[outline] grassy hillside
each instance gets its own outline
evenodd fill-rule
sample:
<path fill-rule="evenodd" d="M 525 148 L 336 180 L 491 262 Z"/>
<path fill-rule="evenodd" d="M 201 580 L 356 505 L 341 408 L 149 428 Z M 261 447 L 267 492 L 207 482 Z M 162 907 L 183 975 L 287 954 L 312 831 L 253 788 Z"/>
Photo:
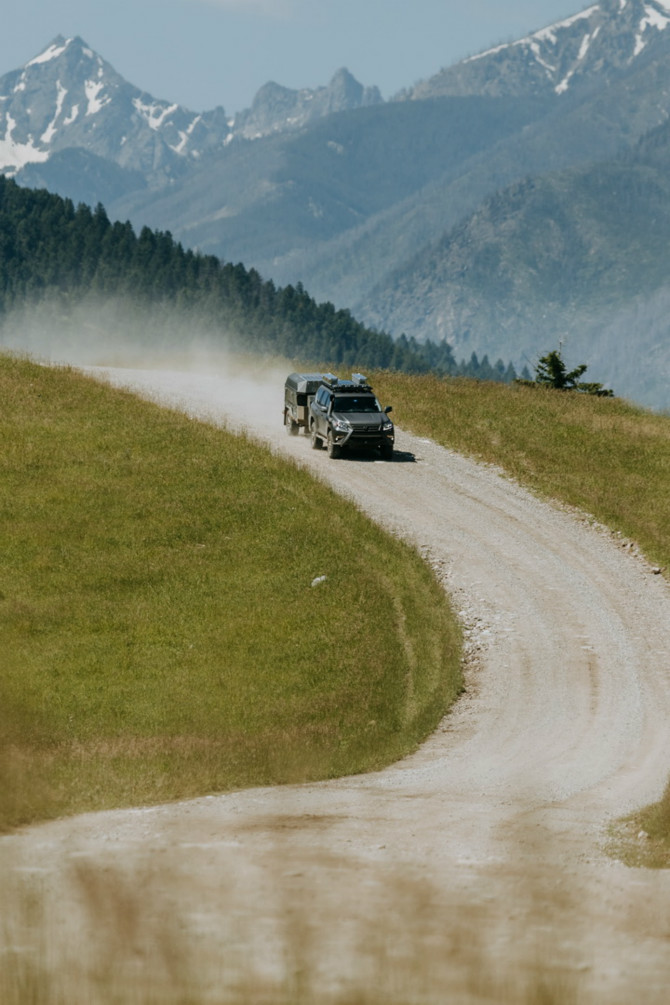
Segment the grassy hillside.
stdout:
<path fill-rule="evenodd" d="M 625 537 L 635 540 L 652 562 L 670 568 L 670 417 L 651 413 L 619 399 L 605 399 L 541 389 L 429 377 L 415 378 L 397 374 L 378 374 L 374 384 L 383 400 L 393 403 L 395 420 L 403 427 L 482 460 L 498 464 L 518 480 L 542 494 L 580 508 Z"/>
<path fill-rule="evenodd" d="M 100 385 L 66 369 L 49 369 L 0 355 L 0 622 L 3 640 L 0 693 L 0 825 L 5 827 L 78 811 L 168 800 L 241 786 L 318 778 L 376 768 L 405 754 L 431 731 L 459 690 L 460 636 L 443 592 L 416 552 L 380 531 L 356 509 L 294 467 L 252 443 Z"/>

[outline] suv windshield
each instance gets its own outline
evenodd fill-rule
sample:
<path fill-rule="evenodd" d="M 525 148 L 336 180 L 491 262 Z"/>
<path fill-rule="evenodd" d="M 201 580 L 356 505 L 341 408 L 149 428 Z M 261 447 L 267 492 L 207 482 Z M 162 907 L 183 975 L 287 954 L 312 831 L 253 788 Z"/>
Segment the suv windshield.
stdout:
<path fill-rule="evenodd" d="M 381 411 L 379 404 L 374 396 L 369 395 L 360 397 L 350 396 L 335 397 L 331 411 L 339 413 L 347 412 L 364 413 L 377 413 Z"/>

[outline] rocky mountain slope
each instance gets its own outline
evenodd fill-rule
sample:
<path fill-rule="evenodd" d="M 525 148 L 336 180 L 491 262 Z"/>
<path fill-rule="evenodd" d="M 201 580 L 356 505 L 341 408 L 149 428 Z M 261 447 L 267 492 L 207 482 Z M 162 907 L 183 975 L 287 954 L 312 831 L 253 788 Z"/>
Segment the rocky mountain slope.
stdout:
<path fill-rule="evenodd" d="M 571 355 L 588 361 L 598 378 L 614 384 L 617 392 L 660 408 L 670 408 L 670 334 L 667 253 L 670 237 L 670 121 L 645 136 L 635 149 L 615 159 L 527 179 L 486 199 L 477 210 L 373 291 L 363 314 L 368 322 L 392 330 L 410 330 L 418 337 L 447 338 L 458 354 L 505 352 L 516 362 L 532 363 L 539 353 L 566 341 Z"/>
<path fill-rule="evenodd" d="M 112 205 L 111 212 L 123 218 L 142 219 L 155 228 L 168 229 L 185 242 L 227 259 L 251 262 L 263 273 L 282 283 L 303 281 L 309 290 L 315 284 L 317 296 L 344 304 L 351 303 L 359 282 L 370 288 L 369 269 L 382 269 L 390 255 L 390 265 L 402 259 L 395 235 L 387 242 L 375 242 L 366 261 L 352 269 L 348 256 L 340 254 L 334 243 L 385 216 L 439 180 L 459 177 L 470 159 L 485 155 L 505 139 L 514 145 L 524 127 L 549 112 L 546 102 L 471 97 L 414 103 L 392 103 L 329 117 L 296 135 L 279 134 L 251 143 L 234 143 L 221 154 L 213 154 L 194 168 L 179 186 L 132 194 Z M 336 284 L 318 280 L 315 257 L 322 254 L 337 274 Z M 421 230 L 412 234 L 408 255 L 429 238 Z M 445 210 L 429 198 L 426 205 L 437 215 Z"/>
<path fill-rule="evenodd" d="M 503 44 L 470 57 L 426 80 L 404 93 L 402 97 L 413 99 L 474 94 L 511 97 L 530 93 L 560 95 L 603 84 L 630 70 L 632 64 L 640 60 L 670 24 L 670 0 L 601 0 L 582 11 L 511 43 Z"/>
<path fill-rule="evenodd" d="M 271 82 L 263 86 L 255 96 L 251 108 L 236 115 L 231 125 L 231 136 L 246 139 L 257 139 L 270 134 L 298 129 L 315 122 L 328 115 L 383 103 L 378 87 L 365 88 L 343 67 L 333 77 L 329 85 L 311 89 L 292 90 Z"/>

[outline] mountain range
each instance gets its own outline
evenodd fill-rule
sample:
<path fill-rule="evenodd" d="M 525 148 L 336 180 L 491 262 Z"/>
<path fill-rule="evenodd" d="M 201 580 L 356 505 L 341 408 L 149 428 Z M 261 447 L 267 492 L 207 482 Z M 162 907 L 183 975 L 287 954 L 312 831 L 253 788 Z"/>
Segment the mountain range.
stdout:
<path fill-rule="evenodd" d="M 0 78 L 0 170 L 27 186 L 42 187 L 90 204 L 103 201 L 111 217 L 170 231 L 182 244 L 254 267 L 280 284 L 302 282 L 312 295 L 352 309 L 365 322 L 398 334 L 449 340 L 459 358 L 472 352 L 527 365 L 558 342 L 589 364 L 589 375 L 652 407 L 670 408 L 670 324 L 664 323 L 670 291 L 663 269 L 668 223 L 670 148 L 665 131 L 670 115 L 670 0 L 601 0 L 568 19 L 461 61 L 384 102 L 375 87 L 364 87 L 343 69 L 322 89 L 292 91 L 272 82 L 260 89 L 250 109 L 230 118 L 221 107 L 199 114 L 155 98 L 131 86 L 80 39 L 56 38 L 36 59 Z"/>
<path fill-rule="evenodd" d="M 274 133 L 298 130 L 329 114 L 382 102 L 377 88 L 363 88 L 345 68 L 337 72 L 327 87 L 294 91 L 270 82 L 260 89 L 249 109 L 229 119 L 222 106 L 200 114 L 173 103 L 159 100 L 129 84 L 79 37 L 67 39 L 59 35 L 46 49 L 21 68 L 0 77 L 0 171 L 20 181 L 41 170 L 49 180 L 53 171 L 70 171 L 75 190 L 79 180 L 70 163 L 73 151 L 80 151 L 73 163 L 80 173 L 94 172 L 96 160 L 101 195 L 105 194 L 104 179 L 115 178 L 120 191 L 159 187 L 177 180 L 209 153 L 222 151 L 236 139 L 255 140 Z"/>

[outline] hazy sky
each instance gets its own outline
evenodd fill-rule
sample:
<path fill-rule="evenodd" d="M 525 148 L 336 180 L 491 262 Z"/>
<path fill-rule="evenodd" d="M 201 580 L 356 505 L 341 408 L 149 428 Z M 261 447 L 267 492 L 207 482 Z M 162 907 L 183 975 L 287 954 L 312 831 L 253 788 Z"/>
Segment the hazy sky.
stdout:
<path fill-rule="evenodd" d="M 19 67 L 43 49 L 57 35 L 79 35 L 129 81 L 158 98 L 174 101 L 200 112 L 222 104 L 229 114 L 248 106 L 259 87 L 269 80 L 294 88 L 326 84 L 336 70 L 345 65 L 364 85 L 377 84 L 386 98 L 465 56 L 502 41 L 509 41 L 587 7 L 588 0 L 318 0 L 2 0 L 7 8 L 0 34 L 0 75 Z"/>

